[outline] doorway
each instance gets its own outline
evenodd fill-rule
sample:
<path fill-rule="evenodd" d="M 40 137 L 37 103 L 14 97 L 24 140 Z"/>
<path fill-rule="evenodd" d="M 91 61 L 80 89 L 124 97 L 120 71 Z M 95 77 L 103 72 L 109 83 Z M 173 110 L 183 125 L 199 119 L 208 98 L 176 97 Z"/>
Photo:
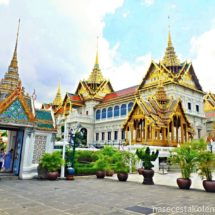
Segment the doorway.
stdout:
<path fill-rule="evenodd" d="M 1 164 L 0 169 L 1 174 L 8 173 L 18 176 L 19 175 L 21 159 L 22 149 L 23 143 L 24 129 L 8 128 L 2 128 L 0 127 L 0 153 Z"/>

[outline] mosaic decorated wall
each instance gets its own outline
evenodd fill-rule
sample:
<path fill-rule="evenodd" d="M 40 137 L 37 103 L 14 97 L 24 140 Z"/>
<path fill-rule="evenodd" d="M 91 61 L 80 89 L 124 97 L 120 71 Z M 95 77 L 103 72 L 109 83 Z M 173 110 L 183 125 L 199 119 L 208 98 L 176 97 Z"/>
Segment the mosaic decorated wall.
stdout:
<path fill-rule="evenodd" d="M 8 109 L 3 112 L 0 116 L 0 120 L 1 119 L 5 121 L 14 122 L 23 122 L 21 121 L 25 122 L 28 121 L 27 115 L 26 115 L 24 110 L 19 100 L 17 98 Z"/>
<path fill-rule="evenodd" d="M 34 164 L 38 164 L 39 162 L 40 157 L 44 154 L 46 150 L 47 136 L 41 135 L 36 135 L 35 137 L 34 148 L 33 155 L 33 159 L 32 163 Z"/>

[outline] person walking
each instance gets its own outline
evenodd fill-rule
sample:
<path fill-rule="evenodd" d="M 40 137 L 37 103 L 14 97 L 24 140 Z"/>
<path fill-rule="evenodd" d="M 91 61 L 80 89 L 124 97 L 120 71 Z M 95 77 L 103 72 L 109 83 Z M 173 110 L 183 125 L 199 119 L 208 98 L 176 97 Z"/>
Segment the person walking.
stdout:
<path fill-rule="evenodd" d="M 11 150 L 5 155 L 4 167 L 6 172 L 7 172 L 11 171 L 11 167 L 13 154 L 13 149 L 9 149 Z"/>
<path fill-rule="evenodd" d="M 0 170 L 1 172 L 2 168 L 4 165 L 5 153 L 3 147 L 0 152 Z"/>

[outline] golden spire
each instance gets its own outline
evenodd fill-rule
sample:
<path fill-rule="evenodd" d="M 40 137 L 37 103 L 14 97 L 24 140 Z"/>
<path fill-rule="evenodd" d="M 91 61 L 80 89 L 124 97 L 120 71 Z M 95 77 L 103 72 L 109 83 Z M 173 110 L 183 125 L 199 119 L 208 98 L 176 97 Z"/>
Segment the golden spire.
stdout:
<path fill-rule="evenodd" d="M 88 83 L 97 84 L 101 83 L 104 79 L 100 69 L 99 66 L 98 48 L 98 36 L 97 38 L 97 42 L 96 55 L 95 64 L 93 69 L 88 79 Z"/>
<path fill-rule="evenodd" d="M 98 51 L 98 38 L 97 36 L 97 40 L 96 51 L 96 57 L 95 62 L 94 69 L 97 68 L 95 69 L 99 69 L 99 64 Z"/>
<path fill-rule="evenodd" d="M 54 100 L 53 102 L 53 106 L 54 105 L 58 106 L 62 104 L 62 100 L 61 93 L 60 82 L 58 85 L 58 89 Z"/>
<path fill-rule="evenodd" d="M 167 48 L 166 49 L 162 62 L 164 65 L 172 67 L 170 66 L 178 66 L 180 65 L 180 61 L 179 61 L 177 56 L 174 50 L 174 48 L 172 42 L 170 30 L 170 26 L 169 24 L 168 40 Z M 168 19 L 169 21 L 169 16 Z"/>
<path fill-rule="evenodd" d="M 12 59 L 9 67 L 11 68 L 18 69 L 17 54 L 18 39 L 19 35 L 20 21 L 20 20 L 19 18 L 18 27 L 17 34 L 15 47 Z"/>

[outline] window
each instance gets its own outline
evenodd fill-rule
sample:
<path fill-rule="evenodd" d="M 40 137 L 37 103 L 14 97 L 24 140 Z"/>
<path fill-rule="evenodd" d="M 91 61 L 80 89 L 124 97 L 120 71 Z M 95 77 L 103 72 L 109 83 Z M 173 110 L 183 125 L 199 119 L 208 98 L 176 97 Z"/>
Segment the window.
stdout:
<path fill-rule="evenodd" d="M 118 131 L 114 131 L 114 140 L 117 140 L 118 138 Z"/>
<path fill-rule="evenodd" d="M 196 105 L 196 112 L 199 112 L 199 105 Z"/>
<path fill-rule="evenodd" d="M 111 132 L 109 130 L 108 135 L 108 141 L 112 140 L 111 139 Z"/>
<path fill-rule="evenodd" d="M 100 118 L 101 112 L 102 111 L 98 110 L 96 112 L 96 120 L 99 120 Z"/>
<path fill-rule="evenodd" d="M 102 132 L 102 141 L 106 140 L 105 139 L 105 132 Z"/>
<path fill-rule="evenodd" d="M 86 111 L 86 115 L 88 115 L 88 111 Z"/>
<path fill-rule="evenodd" d="M 127 115 L 126 114 L 126 104 L 122 104 L 121 107 L 121 116 Z"/>
<path fill-rule="evenodd" d="M 125 131 L 123 130 L 121 130 L 121 139 L 124 140 L 125 138 Z"/>
<path fill-rule="evenodd" d="M 192 103 L 188 102 L 188 110 L 191 110 L 191 104 Z"/>
<path fill-rule="evenodd" d="M 108 109 L 108 118 L 111 118 L 113 115 L 113 109 L 114 108 L 110 107 Z"/>
<path fill-rule="evenodd" d="M 99 139 L 99 133 L 96 133 L 96 141 L 100 140 Z"/>
<path fill-rule="evenodd" d="M 102 109 L 102 119 L 105 119 L 106 117 L 106 108 Z"/>
<path fill-rule="evenodd" d="M 119 106 L 115 106 L 114 109 L 114 117 L 119 116 Z"/>
<path fill-rule="evenodd" d="M 128 105 L 128 112 L 130 112 L 133 106 L 133 102 L 130 102 Z"/>

